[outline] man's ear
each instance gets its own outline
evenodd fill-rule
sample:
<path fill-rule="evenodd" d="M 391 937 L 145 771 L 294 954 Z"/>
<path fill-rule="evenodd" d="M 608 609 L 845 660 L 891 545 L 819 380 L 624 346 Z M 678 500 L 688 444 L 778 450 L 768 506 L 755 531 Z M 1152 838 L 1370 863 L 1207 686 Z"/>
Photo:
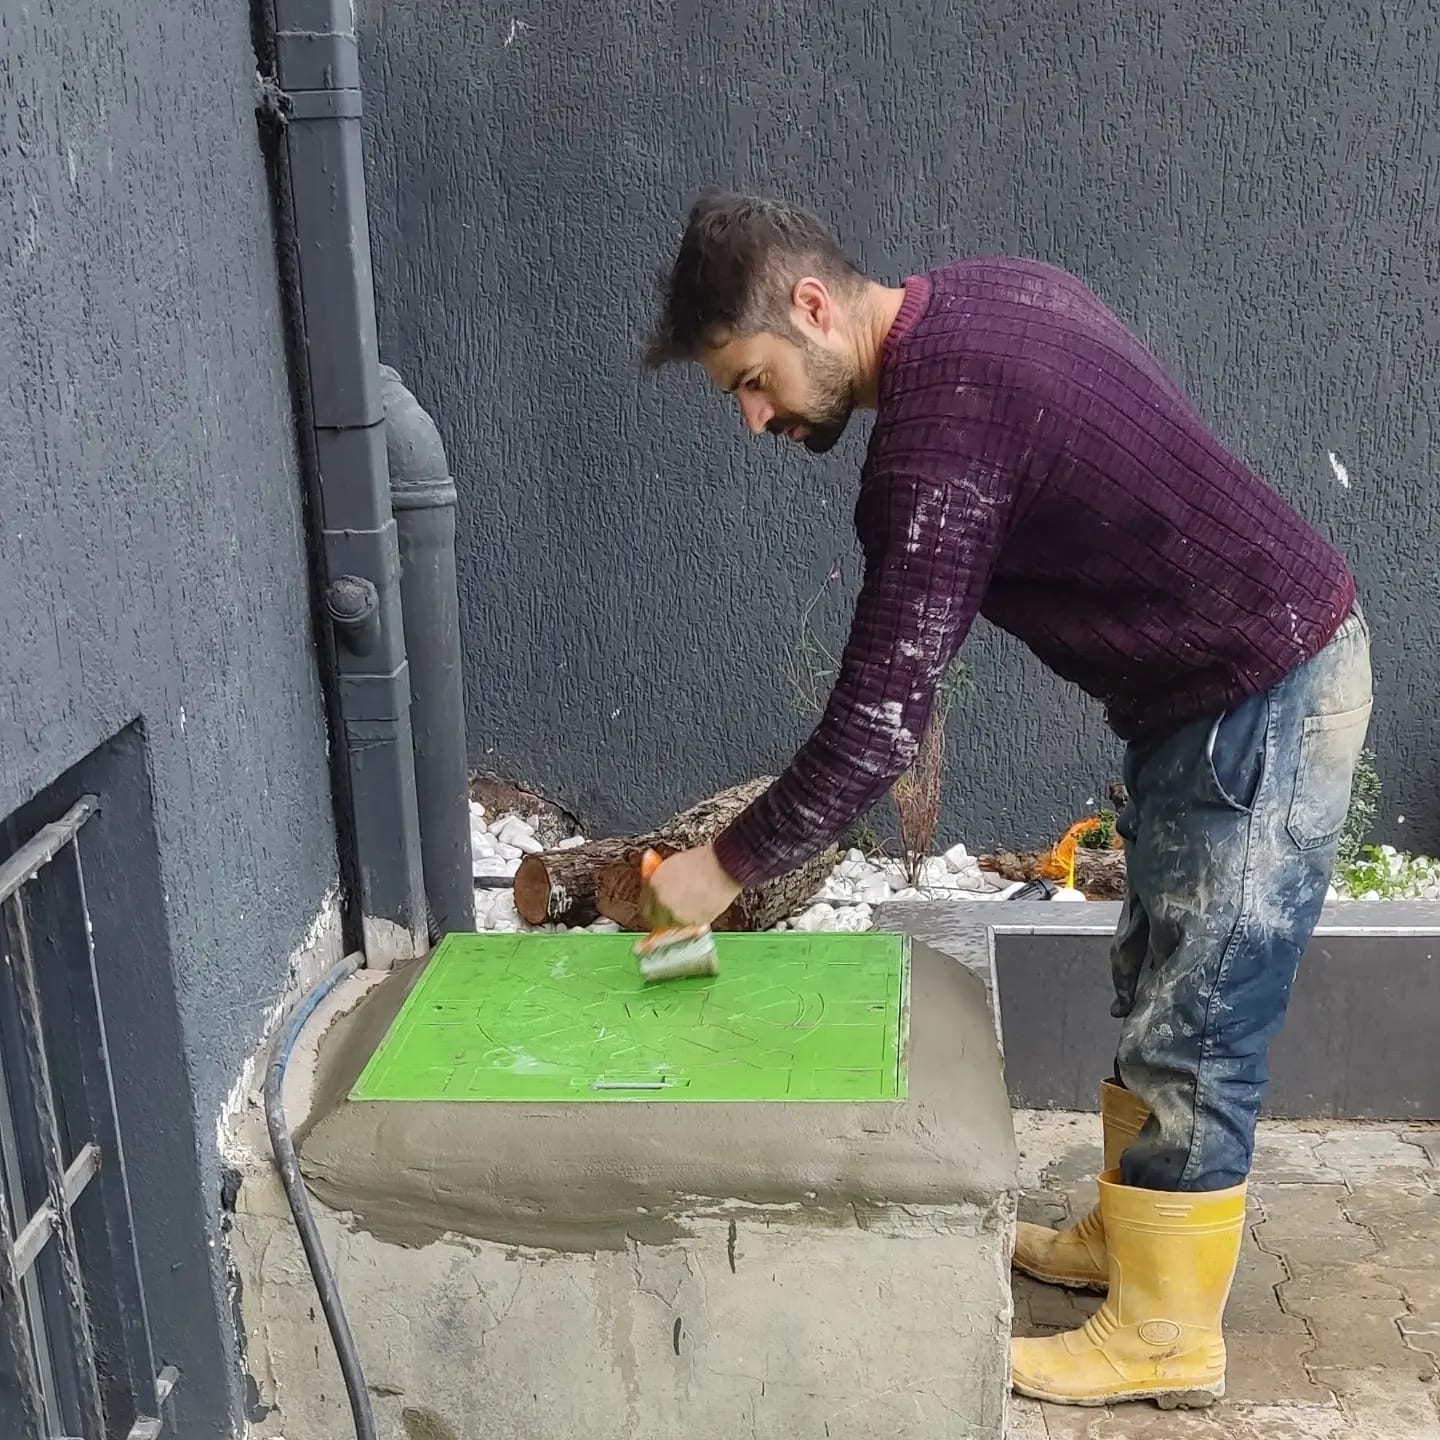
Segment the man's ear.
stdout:
<path fill-rule="evenodd" d="M 828 335 L 833 331 L 836 320 L 834 301 L 826 286 L 818 279 L 807 276 L 797 280 L 792 290 L 792 319 L 801 332 Z"/>

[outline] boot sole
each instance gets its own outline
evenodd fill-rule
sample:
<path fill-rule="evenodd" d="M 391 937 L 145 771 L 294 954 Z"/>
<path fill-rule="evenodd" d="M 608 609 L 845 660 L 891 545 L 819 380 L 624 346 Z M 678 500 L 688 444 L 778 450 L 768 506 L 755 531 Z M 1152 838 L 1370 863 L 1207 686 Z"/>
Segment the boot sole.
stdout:
<path fill-rule="evenodd" d="M 1056 1392 L 1049 1392 L 1037 1386 L 1032 1386 L 1012 1377 L 1012 1389 L 1025 1397 L 1056 1404 L 1094 1408 L 1135 1401 L 1152 1401 L 1162 1410 L 1207 1408 L 1224 1397 L 1225 1387 L 1223 1379 L 1212 1388 L 1188 1388 L 1137 1390 L 1121 1390 L 1095 1396 L 1077 1397 Z"/>
<path fill-rule="evenodd" d="M 1089 1293 L 1104 1294 L 1108 1293 L 1108 1280 L 1094 1280 L 1043 1272 L 1039 1269 L 1029 1266 L 1012 1256 L 1012 1269 L 1040 1282 L 1071 1290 Z"/>

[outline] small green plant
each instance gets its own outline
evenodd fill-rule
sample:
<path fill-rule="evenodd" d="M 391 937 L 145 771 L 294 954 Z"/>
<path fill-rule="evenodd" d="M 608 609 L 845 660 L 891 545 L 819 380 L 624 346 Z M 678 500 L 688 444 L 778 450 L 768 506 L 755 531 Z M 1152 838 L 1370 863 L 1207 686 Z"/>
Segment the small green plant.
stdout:
<path fill-rule="evenodd" d="M 884 839 L 876 828 L 871 818 L 867 817 L 857 822 L 845 838 L 845 848 L 858 850 L 868 858 L 886 858 L 890 852 L 890 843 Z"/>
<path fill-rule="evenodd" d="M 1110 850 L 1113 846 L 1115 837 L 1116 813 L 1108 808 L 1098 812 L 1096 823 L 1081 836 L 1079 842 L 1082 847 L 1093 850 Z"/>
<path fill-rule="evenodd" d="M 1346 820 L 1342 831 L 1337 853 L 1337 872 L 1359 864 L 1378 813 L 1381 785 L 1372 749 L 1366 748 L 1361 753 L 1357 761 Z"/>
<path fill-rule="evenodd" d="M 1338 892 L 1350 899 L 1389 900 L 1433 898 L 1440 887 L 1440 863 L 1431 857 L 1407 855 L 1388 845 L 1362 847 L 1353 859 L 1337 863 L 1334 874 L 1334 885 Z"/>

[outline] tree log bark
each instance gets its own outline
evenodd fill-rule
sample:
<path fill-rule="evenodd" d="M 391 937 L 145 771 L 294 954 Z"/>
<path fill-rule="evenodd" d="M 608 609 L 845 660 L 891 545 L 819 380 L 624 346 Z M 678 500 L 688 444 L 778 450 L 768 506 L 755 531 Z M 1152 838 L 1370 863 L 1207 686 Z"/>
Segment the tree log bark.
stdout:
<path fill-rule="evenodd" d="M 596 902 L 596 880 L 606 866 L 627 856 L 639 856 L 645 841 L 630 836 L 595 841 L 565 850 L 553 850 L 523 858 L 515 876 L 513 889 L 516 909 L 528 924 L 560 923 L 570 925 L 587 925 L 599 917 Z"/>
<path fill-rule="evenodd" d="M 1126 889 L 1126 868 L 1124 852 L 1119 849 L 1096 850 L 1078 846 L 1075 851 L 1076 863 L 1075 887 L 1092 899 L 1122 899 Z M 1010 880 L 1055 879 L 1053 852 L 1045 851 L 1002 852 L 979 858 L 980 868 Z"/>
<path fill-rule="evenodd" d="M 773 782 L 771 777 L 759 777 L 710 796 L 672 818 L 652 834 L 599 840 L 566 850 L 553 850 L 523 858 L 514 880 L 514 898 L 517 911 L 528 924 L 558 923 L 571 926 L 586 925 L 598 918 L 597 888 L 602 874 L 611 866 L 633 866 L 645 848 L 654 848 L 664 855 L 710 842 Z"/>

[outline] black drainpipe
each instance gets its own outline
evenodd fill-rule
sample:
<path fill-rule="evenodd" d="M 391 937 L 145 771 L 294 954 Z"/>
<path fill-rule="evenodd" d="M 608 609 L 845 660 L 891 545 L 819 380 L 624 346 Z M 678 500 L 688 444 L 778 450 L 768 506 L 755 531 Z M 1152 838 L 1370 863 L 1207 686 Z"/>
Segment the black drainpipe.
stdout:
<path fill-rule="evenodd" d="M 368 964 L 381 967 L 425 953 L 428 935 L 410 711 L 410 682 L 402 620 L 397 529 L 392 517 L 362 158 L 359 64 L 351 0 L 260 0 L 255 11 L 262 100 L 283 130 L 277 202 L 281 264 L 293 267 L 291 327 L 301 330 L 295 353 L 310 431 L 302 450 L 317 472 L 312 476 L 324 571 L 323 608 L 334 635 L 334 683 L 338 711 L 348 784 L 353 855 L 347 868 L 358 891 L 359 937 Z"/>
<path fill-rule="evenodd" d="M 405 641 L 411 680 L 411 713 L 425 889 L 430 908 L 432 939 L 453 931 L 474 931 L 474 889 L 468 807 L 468 766 L 455 551 L 457 492 L 435 422 L 391 367 L 380 366 L 392 506 L 398 531 Z"/>

